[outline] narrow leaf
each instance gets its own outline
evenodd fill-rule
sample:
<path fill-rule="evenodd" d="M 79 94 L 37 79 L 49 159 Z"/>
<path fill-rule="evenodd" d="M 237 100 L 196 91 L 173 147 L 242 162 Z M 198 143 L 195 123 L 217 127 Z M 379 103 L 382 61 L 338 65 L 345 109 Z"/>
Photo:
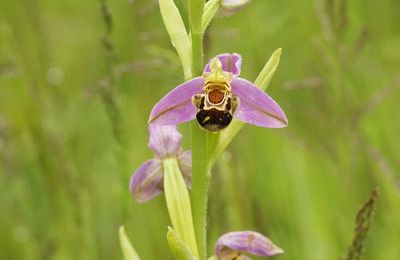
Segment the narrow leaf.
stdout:
<path fill-rule="evenodd" d="M 119 234 L 120 244 L 124 257 L 125 260 L 140 260 L 140 258 L 129 240 L 129 239 L 126 234 L 124 229 L 124 225 L 119 228 Z"/>
<path fill-rule="evenodd" d="M 283 49 L 279 48 L 272 54 L 270 58 L 261 71 L 254 82 L 256 86 L 265 91 L 268 87 L 271 80 L 275 73 L 280 61 L 280 58 L 282 50 Z"/>
<path fill-rule="evenodd" d="M 193 255 L 198 256 L 198 250 L 194 230 L 191 206 L 189 194 L 176 158 L 163 159 L 164 177 L 164 192 L 168 210 L 173 227 L 182 239 L 189 247 Z"/>
<path fill-rule="evenodd" d="M 211 21 L 215 15 L 220 6 L 220 0 L 210 0 L 205 4 L 203 16 L 202 21 L 202 28 L 203 34 L 211 22 Z"/>
<path fill-rule="evenodd" d="M 178 9 L 175 4 L 173 0 L 159 0 L 159 4 L 162 18 L 171 40 L 172 44 L 176 49 L 181 61 L 183 67 L 184 73 L 186 79 L 191 78 L 191 68 L 192 60 L 191 43 L 181 16 Z"/>

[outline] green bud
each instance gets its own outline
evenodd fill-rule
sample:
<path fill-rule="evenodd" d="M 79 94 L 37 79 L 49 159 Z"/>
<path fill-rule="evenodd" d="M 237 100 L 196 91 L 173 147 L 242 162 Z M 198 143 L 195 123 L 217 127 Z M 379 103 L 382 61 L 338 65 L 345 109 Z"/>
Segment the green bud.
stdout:
<path fill-rule="evenodd" d="M 217 16 L 221 17 L 226 16 L 230 16 L 240 11 L 244 8 L 249 4 L 251 0 L 220 0 L 221 6 L 221 7 L 218 11 Z"/>
<path fill-rule="evenodd" d="M 188 246 L 181 238 L 178 233 L 173 230 L 172 228 L 168 227 L 167 238 L 170 247 L 172 252 L 177 260 L 192 260 L 197 259 L 192 255 L 190 250 Z"/>

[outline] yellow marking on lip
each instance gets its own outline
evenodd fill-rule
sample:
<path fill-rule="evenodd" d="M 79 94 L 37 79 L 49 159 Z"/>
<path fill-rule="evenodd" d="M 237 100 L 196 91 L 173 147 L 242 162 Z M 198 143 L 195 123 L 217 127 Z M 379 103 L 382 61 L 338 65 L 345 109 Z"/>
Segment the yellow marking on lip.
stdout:
<path fill-rule="evenodd" d="M 204 123 L 210 119 L 210 116 L 206 116 L 206 118 L 201 122 Z"/>
<path fill-rule="evenodd" d="M 226 80 L 225 80 L 218 81 L 207 81 L 204 86 L 204 89 L 220 89 L 224 91 L 230 91 L 231 87 L 227 81 Z"/>

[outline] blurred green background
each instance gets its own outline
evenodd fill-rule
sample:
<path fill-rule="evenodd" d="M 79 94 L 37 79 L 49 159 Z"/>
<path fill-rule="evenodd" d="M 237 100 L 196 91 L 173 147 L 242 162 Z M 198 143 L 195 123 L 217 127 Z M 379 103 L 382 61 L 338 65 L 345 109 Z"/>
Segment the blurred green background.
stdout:
<path fill-rule="evenodd" d="M 123 224 L 142 259 L 173 259 L 164 237 L 169 223 L 163 196 L 144 204 L 135 203 L 129 192 L 128 183 L 132 172 L 144 161 L 154 156 L 147 146 L 147 119 L 152 106 L 173 87 L 183 81 L 181 66 L 163 26 L 156 0 L 90 0 L 82 1 L 60 0 L 2 0 L 0 4 L 0 259 L 122 259 L 117 234 L 118 227 Z M 365 242 L 365 259 L 400 260 L 400 104 L 400 2 L 396 0 L 374 1 L 319 0 L 277 1 L 254 0 L 246 9 L 232 17 L 214 20 L 205 38 L 206 59 L 222 52 L 237 52 L 243 56 L 242 76 L 253 81 L 271 53 L 279 47 L 283 48 L 280 66 L 267 92 L 285 109 L 290 123 L 286 129 L 275 130 L 246 126 L 233 142 L 214 169 L 209 202 L 209 227 L 210 254 L 217 237 L 228 231 L 249 229 L 263 232 L 286 252 L 276 259 L 337 259 L 345 254 L 352 239 L 356 213 L 375 187 L 379 186 L 381 191 L 370 232 Z M 183 124 L 184 146 L 189 149 L 189 127 Z M 187 22 L 187 3 L 183 0 L 177 1 Z"/>

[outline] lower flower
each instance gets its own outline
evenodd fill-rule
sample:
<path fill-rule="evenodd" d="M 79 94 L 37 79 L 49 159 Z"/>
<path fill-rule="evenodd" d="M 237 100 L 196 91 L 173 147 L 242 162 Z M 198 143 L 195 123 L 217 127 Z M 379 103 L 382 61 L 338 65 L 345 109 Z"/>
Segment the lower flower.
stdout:
<path fill-rule="evenodd" d="M 131 178 L 130 185 L 130 189 L 135 199 L 139 202 L 146 202 L 164 191 L 164 171 L 163 162 L 169 158 L 176 158 L 186 184 L 189 189 L 191 186 L 191 151 L 182 151 L 181 144 L 182 135 L 177 130 L 176 126 L 160 126 L 150 125 L 149 129 L 150 137 L 148 146 L 155 152 L 155 158 L 149 160 L 142 164 L 134 173 Z"/>
<path fill-rule="evenodd" d="M 218 260 L 238 260 L 245 259 L 247 260 L 252 259 L 242 254 L 246 253 L 257 256 L 272 256 L 284 253 L 282 249 L 273 244 L 271 240 L 261 234 L 257 232 L 251 231 L 239 231 L 237 232 L 230 232 L 225 234 L 219 238 L 216 244 L 215 250 L 216 256 Z"/>

